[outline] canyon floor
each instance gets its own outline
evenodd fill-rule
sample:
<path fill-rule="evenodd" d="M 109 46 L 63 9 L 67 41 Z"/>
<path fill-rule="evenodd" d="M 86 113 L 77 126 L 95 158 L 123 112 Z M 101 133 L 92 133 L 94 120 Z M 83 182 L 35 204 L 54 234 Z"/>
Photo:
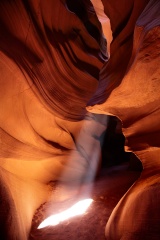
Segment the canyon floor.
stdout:
<path fill-rule="evenodd" d="M 120 165 L 102 169 L 99 176 L 93 184 L 89 183 L 83 186 L 83 192 L 89 191 L 90 197 L 94 200 L 91 205 L 86 212 L 86 213 L 80 216 L 74 217 L 60 223 L 59 225 L 46 227 L 41 229 L 37 229 L 38 225 L 49 215 L 47 211 L 53 207 L 59 208 L 63 209 L 69 203 L 63 202 L 56 206 L 52 203 L 47 203 L 40 207 L 36 213 L 33 220 L 32 228 L 30 234 L 29 240 L 77 240 L 105 240 L 105 226 L 107 222 L 112 211 L 118 202 L 125 193 L 136 180 L 140 175 L 140 171 L 135 171 L 130 168 L 127 162 Z"/>

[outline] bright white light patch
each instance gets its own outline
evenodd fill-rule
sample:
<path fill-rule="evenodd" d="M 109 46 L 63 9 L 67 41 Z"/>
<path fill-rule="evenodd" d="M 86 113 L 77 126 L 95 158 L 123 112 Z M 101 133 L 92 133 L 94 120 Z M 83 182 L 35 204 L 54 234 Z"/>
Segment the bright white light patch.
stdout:
<path fill-rule="evenodd" d="M 78 202 L 68 209 L 62 212 L 51 216 L 44 220 L 38 227 L 38 229 L 45 228 L 43 227 L 50 226 L 54 226 L 59 224 L 59 223 L 72 217 L 84 214 L 87 209 L 93 201 L 93 199 L 85 199 Z"/>

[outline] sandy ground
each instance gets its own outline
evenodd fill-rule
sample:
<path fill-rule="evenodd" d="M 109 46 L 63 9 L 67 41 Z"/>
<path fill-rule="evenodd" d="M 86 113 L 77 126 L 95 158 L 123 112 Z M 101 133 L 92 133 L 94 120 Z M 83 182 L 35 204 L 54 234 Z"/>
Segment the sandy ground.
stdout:
<path fill-rule="evenodd" d="M 31 231 L 30 235 L 29 240 L 77 240 L 105 240 L 104 230 L 107 221 L 113 209 L 120 199 L 124 194 L 140 175 L 140 172 L 130 170 L 127 163 L 121 165 L 103 169 L 100 175 L 91 187 L 91 184 L 86 184 L 83 188 L 84 192 L 88 191 L 90 196 L 94 200 L 90 207 L 84 215 L 72 218 L 63 222 L 56 226 L 51 226 L 40 229 L 37 229 L 38 225 L 47 217 L 52 214 L 51 213 L 50 209 L 58 209 L 58 211 L 65 209 L 67 205 L 69 206 L 72 201 L 67 201 L 59 203 L 52 203 L 52 202 L 44 204 L 38 209 L 34 217 Z"/>

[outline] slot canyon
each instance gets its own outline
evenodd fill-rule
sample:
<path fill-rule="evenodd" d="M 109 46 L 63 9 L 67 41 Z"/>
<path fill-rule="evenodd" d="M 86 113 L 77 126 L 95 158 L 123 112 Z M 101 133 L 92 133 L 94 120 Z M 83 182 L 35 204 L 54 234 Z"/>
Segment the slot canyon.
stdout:
<path fill-rule="evenodd" d="M 0 0 L 0 240 L 148 240 L 160 240 L 160 235 L 160 0 L 18 0 Z M 77 215 L 62 220 L 58 217 L 72 209 L 71 216 L 76 211 L 74 207 L 82 200 L 81 206 L 85 209 L 85 200 L 91 203 L 83 214 L 79 206 Z M 56 221 L 52 220 L 48 225 L 41 227 L 50 216 L 57 216 Z"/>

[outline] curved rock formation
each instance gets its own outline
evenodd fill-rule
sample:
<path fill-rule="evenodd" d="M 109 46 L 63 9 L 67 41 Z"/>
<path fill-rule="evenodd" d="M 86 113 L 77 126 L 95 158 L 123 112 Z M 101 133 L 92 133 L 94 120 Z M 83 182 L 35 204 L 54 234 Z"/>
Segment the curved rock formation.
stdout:
<path fill-rule="evenodd" d="M 86 104 L 93 94 L 98 85 L 99 72 L 106 58 L 105 53 L 104 40 L 101 36 L 101 28 L 100 24 L 95 16 L 94 10 L 90 2 L 84 4 L 78 3 L 81 7 L 79 16 L 77 16 L 76 7 L 69 11 L 70 4 L 73 5 L 71 1 L 48 1 L 47 5 L 44 1 L 37 0 L 35 1 L 19 1 L 14 2 L 6 1 L 0 1 L 1 12 L 0 17 L 2 26 L 0 31 L 1 37 L 1 51 L 4 53 L 16 63 L 30 85 L 34 84 L 37 90 L 36 92 L 43 101 L 45 101 L 50 110 L 61 117 L 72 119 L 80 119 L 84 116 Z M 65 104 L 60 104 L 63 100 Z"/>
<path fill-rule="evenodd" d="M 103 104 L 98 104 L 92 108 L 94 112 L 101 113 L 111 113 L 120 118 L 123 124 L 123 132 L 126 138 L 126 151 L 131 151 L 135 153 L 142 162 L 144 169 L 140 179 L 136 183 L 126 194 L 116 207 L 111 216 L 106 228 L 106 233 L 107 239 L 112 239 L 116 240 L 121 239 L 160 239 L 159 224 L 160 220 L 159 195 L 159 181 L 160 151 L 160 106 L 159 83 L 160 38 L 160 19 L 159 15 L 160 5 L 160 1 L 150 1 L 136 22 L 136 26 L 134 31 L 132 56 L 130 57 L 128 66 L 124 76 L 121 82 L 112 92 L 109 92 L 109 96 Z M 112 65 L 114 68 L 112 75 L 114 83 L 119 75 L 117 65 Z M 122 45 L 124 51 L 126 46 Z M 120 67 L 124 66 L 118 62 Z M 107 73 L 103 71 L 102 76 Z M 111 57 L 112 59 L 112 50 Z"/>
<path fill-rule="evenodd" d="M 54 188 L 52 182 L 57 181 L 69 182 L 73 180 L 81 181 L 90 171 L 90 177 L 93 178 L 98 164 L 97 158 L 100 159 L 100 145 L 99 138 L 106 127 L 106 116 L 101 119 L 89 113 L 84 120 L 86 112 L 85 106 L 97 87 L 99 72 L 106 57 L 105 41 L 101 34 L 101 26 L 89 1 L 82 7 L 79 17 L 71 10 L 70 1 L 47 1 L 19 1 L 0 1 L 0 51 L 0 95 L 1 99 L 0 104 L 1 147 L 0 156 L 1 176 L 5 190 L 0 193 L 8 196 L 8 202 L 12 207 L 6 221 L 6 225 L 3 239 L 16 239 L 25 240 L 28 235 L 33 215 L 36 210 L 42 203 L 47 201 Z M 93 155 L 93 147 L 96 151 Z M 93 162 L 89 164 L 92 157 Z M 3 214 L 1 216 L 3 223 Z"/>
<path fill-rule="evenodd" d="M 126 138 L 126 151 L 133 151 L 142 162 L 144 169 L 140 179 L 136 183 L 125 195 L 114 210 L 106 227 L 106 236 L 108 240 L 131 239 L 160 239 L 160 232 L 158 227 L 160 212 L 159 205 L 159 188 L 160 134 L 159 123 L 160 119 L 159 110 L 160 103 L 159 92 L 159 59 L 160 53 L 159 16 L 160 4 L 159 0 L 135 0 L 119 2 L 115 0 L 102 0 L 104 11 L 110 20 L 113 38 L 110 48 L 110 56 L 109 60 L 106 52 L 105 29 L 110 27 L 101 18 L 94 1 L 84 0 L 51 0 L 47 1 L 43 0 L 0 0 L 0 7 L 0 99 L 0 152 L 1 182 L 3 186 L 1 191 L 2 199 L 8 199 L 1 202 L 2 207 L 6 206 L 10 215 L 1 214 L 3 239 L 11 239 L 26 240 L 28 236 L 34 212 L 43 203 L 49 200 L 55 185 L 59 180 L 65 187 L 71 184 L 77 187 L 83 182 L 93 180 L 100 164 L 100 139 L 107 126 L 107 114 L 116 116 L 122 121 L 124 134 Z M 63 194 L 62 199 L 68 198 L 72 192 Z M 5 231 L 8 227 L 10 231 Z"/>

